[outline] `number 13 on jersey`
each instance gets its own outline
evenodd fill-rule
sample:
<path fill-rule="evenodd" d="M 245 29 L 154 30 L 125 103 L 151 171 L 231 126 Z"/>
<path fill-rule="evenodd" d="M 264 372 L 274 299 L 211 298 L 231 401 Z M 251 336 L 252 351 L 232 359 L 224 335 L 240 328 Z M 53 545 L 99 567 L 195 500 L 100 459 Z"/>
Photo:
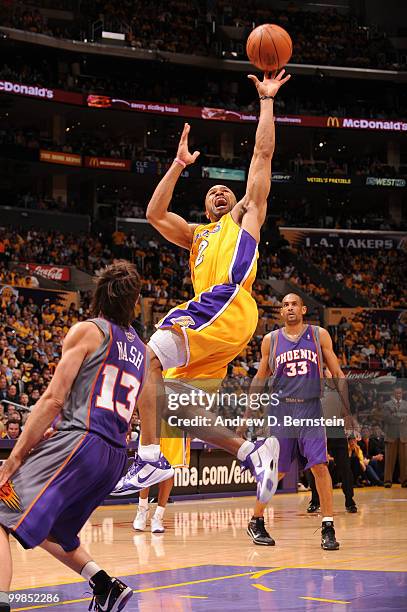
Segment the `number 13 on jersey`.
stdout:
<path fill-rule="evenodd" d="M 103 381 L 101 389 L 96 401 L 96 407 L 112 411 L 116 411 L 119 416 L 129 423 L 133 414 L 140 385 L 140 381 L 134 376 L 125 371 L 122 371 L 119 385 L 116 389 L 116 384 L 120 371 L 118 367 L 111 365 L 106 365 L 102 373 Z M 125 403 L 120 402 L 117 398 L 121 388 L 128 389 L 128 391 Z"/>

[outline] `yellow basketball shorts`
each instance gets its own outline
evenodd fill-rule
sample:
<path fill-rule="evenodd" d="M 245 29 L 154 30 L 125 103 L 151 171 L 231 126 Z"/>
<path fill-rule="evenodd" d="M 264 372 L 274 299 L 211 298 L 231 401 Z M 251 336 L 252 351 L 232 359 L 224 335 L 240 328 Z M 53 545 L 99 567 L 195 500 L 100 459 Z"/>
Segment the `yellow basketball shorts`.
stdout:
<path fill-rule="evenodd" d="M 160 450 L 172 467 L 189 467 L 190 459 L 190 440 L 185 433 L 175 427 L 172 427 L 163 420 L 161 426 Z"/>
<path fill-rule="evenodd" d="M 227 372 L 227 365 L 242 352 L 255 332 L 258 320 L 258 312 L 256 303 L 250 293 L 240 285 L 234 284 L 223 284 L 214 286 L 196 296 L 191 300 L 180 305 L 170 311 L 157 325 L 157 329 L 173 329 L 183 334 L 186 343 L 187 357 L 185 366 L 167 369 L 165 379 L 182 379 L 192 384 L 196 381 L 208 379 L 223 380 Z"/>

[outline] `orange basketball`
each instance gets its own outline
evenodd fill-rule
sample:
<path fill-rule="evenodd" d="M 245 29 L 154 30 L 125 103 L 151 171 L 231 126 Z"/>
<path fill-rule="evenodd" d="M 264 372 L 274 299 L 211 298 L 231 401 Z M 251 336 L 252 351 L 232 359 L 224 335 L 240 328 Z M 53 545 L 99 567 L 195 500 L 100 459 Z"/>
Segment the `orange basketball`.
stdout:
<path fill-rule="evenodd" d="M 273 72 L 278 70 L 285 66 L 291 58 L 293 47 L 290 35 L 280 26 L 273 24 L 264 24 L 255 28 L 248 37 L 246 48 L 247 56 L 252 64 L 262 71 L 268 71 Z"/>

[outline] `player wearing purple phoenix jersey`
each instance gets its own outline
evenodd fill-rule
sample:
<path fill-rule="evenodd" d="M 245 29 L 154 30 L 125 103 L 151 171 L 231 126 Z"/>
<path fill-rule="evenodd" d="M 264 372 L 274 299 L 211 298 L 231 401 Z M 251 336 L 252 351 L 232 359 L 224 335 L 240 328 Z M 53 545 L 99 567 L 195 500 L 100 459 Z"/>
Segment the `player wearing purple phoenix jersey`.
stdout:
<path fill-rule="evenodd" d="M 336 381 L 343 404 L 345 414 L 349 416 L 349 408 L 345 378 L 332 347 L 332 341 L 328 332 L 319 326 L 305 324 L 303 319 L 307 308 L 297 294 L 289 294 L 283 298 L 281 312 L 285 327 L 265 335 L 262 345 L 262 355 L 258 371 L 252 382 L 250 394 L 261 391 L 269 379 L 272 392 L 279 399 L 278 406 L 270 409 L 270 416 L 274 416 L 275 424 L 273 434 L 278 438 L 280 445 L 279 468 L 279 480 L 290 470 L 291 462 L 298 456 L 306 459 L 306 467 L 311 469 L 315 477 L 319 495 L 322 515 L 321 545 L 324 550 L 338 550 L 339 544 L 336 540 L 333 522 L 333 503 L 332 484 L 327 465 L 327 446 L 325 428 L 320 422 L 322 415 L 320 399 L 323 379 L 323 360 Z M 265 505 L 257 502 L 254 513 L 247 530 L 256 545 L 275 545 L 274 541 L 265 529 L 264 520 Z M 243 434 L 247 426 L 243 424 L 238 433 Z M 250 407 L 245 414 L 246 419 L 250 414 Z"/>
<path fill-rule="evenodd" d="M 109 612 L 122 610 L 132 595 L 132 590 L 119 580 L 111 577 L 97 565 L 80 545 L 78 534 L 93 511 L 113 489 L 127 463 L 126 438 L 136 401 L 141 403 L 149 384 L 149 374 L 145 347 L 131 326 L 140 289 L 140 278 L 134 265 L 124 260 L 119 260 L 104 270 L 98 280 L 92 306 L 93 318 L 72 326 L 64 341 L 61 360 L 47 389 L 34 408 L 9 458 L 0 469 L 0 612 L 8 612 L 10 608 L 8 597 L 12 574 L 11 551 L 8 537 L 10 533 L 26 548 L 41 547 L 88 580 L 93 590 L 95 610 Z M 173 471 L 162 456 L 154 469 L 156 481 L 173 476 Z M 55 432 L 44 441 L 44 434 L 53 422 Z"/>
<path fill-rule="evenodd" d="M 54 427 L 58 431 L 88 431 L 101 437 L 117 447 L 126 447 L 126 438 L 137 398 L 142 388 L 146 365 L 146 348 L 132 327 L 125 329 L 106 319 L 99 317 L 87 320 L 97 326 L 103 336 L 103 341 L 97 352 L 85 360 L 76 378 L 61 414 L 61 418 Z"/>

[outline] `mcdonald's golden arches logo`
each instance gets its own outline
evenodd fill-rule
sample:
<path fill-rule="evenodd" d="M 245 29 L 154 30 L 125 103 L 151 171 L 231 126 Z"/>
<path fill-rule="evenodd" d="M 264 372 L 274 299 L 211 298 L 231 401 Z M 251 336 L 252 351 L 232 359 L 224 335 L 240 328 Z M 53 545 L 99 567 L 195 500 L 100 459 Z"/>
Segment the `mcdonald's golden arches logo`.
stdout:
<path fill-rule="evenodd" d="M 338 117 L 333 116 L 329 116 L 327 119 L 327 127 L 334 127 L 339 128 L 340 126 L 340 125 Z"/>
<path fill-rule="evenodd" d="M 90 167 L 99 167 L 99 159 L 96 157 L 90 157 L 88 162 Z"/>

